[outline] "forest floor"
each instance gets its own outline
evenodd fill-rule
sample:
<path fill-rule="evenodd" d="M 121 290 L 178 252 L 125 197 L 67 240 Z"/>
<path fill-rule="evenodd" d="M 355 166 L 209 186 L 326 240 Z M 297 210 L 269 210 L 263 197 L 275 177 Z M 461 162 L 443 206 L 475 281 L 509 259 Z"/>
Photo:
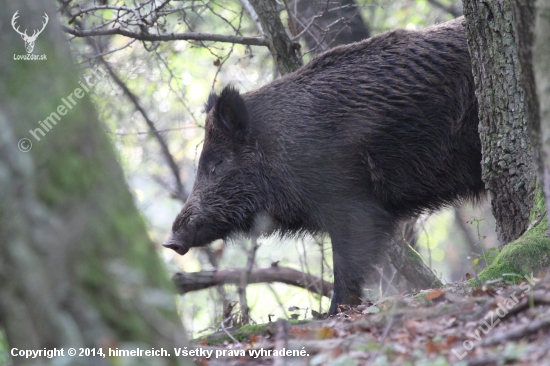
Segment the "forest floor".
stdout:
<path fill-rule="evenodd" d="M 210 357 L 200 357 L 195 360 L 201 365 L 328 365 L 332 366 L 375 365 L 550 365 L 550 275 L 543 278 L 526 278 L 513 286 L 495 282 L 489 287 L 475 289 L 469 286 L 454 284 L 441 289 L 424 291 L 411 296 L 393 296 L 355 307 L 341 306 L 339 314 L 326 319 L 288 323 L 285 319 L 262 325 L 246 325 L 235 331 L 227 329 L 204 338 L 195 340 L 195 347 L 203 352 L 210 351 Z"/>

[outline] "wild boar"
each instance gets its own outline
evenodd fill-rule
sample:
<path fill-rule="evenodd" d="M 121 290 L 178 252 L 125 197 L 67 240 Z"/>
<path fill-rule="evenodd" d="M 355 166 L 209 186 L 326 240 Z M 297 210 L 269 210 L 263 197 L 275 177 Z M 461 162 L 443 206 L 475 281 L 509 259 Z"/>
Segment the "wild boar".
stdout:
<path fill-rule="evenodd" d="M 206 104 L 205 140 L 193 189 L 184 207 L 173 223 L 172 235 L 164 245 L 183 255 L 191 248 L 202 246 L 236 232 L 251 232 L 259 216 L 268 216 L 272 224 L 268 231 L 291 235 L 303 233 L 329 233 L 332 242 L 335 285 L 329 314 L 337 313 L 337 304 L 350 304 L 360 297 L 365 280 L 373 265 L 377 264 L 400 222 L 413 216 L 464 200 L 478 197 L 485 188 L 481 178 L 481 154 L 476 97 L 469 53 L 461 18 L 420 30 L 396 30 L 359 42 L 334 48 L 314 58 L 302 68 L 259 89 L 241 94 L 232 86 L 225 87 L 219 96 L 212 93 Z"/>

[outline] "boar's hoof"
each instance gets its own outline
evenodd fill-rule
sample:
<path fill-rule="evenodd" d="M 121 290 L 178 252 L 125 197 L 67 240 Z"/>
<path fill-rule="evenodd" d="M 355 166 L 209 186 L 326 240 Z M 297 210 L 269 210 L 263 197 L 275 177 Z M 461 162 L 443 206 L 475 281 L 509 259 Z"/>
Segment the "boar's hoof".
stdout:
<path fill-rule="evenodd" d="M 172 249 L 179 254 L 182 255 L 186 254 L 189 250 L 190 249 L 180 244 L 169 241 L 166 242 L 165 241 L 162 245 L 167 248 Z"/>

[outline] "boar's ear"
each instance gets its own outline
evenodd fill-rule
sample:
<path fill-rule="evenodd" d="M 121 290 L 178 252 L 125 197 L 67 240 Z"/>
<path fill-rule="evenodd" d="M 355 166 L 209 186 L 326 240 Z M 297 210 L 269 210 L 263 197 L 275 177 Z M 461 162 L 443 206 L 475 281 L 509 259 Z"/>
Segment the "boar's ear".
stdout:
<path fill-rule="evenodd" d="M 209 96 L 206 103 L 204 105 L 204 111 L 205 113 L 209 113 L 210 111 L 214 106 L 216 102 L 218 97 L 217 96 L 213 91 Z"/>
<path fill-rule="evenodd" d="M 215 103 L 216 106 L 214 122 L 217 127 L 230 133 L 239 139 L 245 139 L 249 123 L 248 116 L 248 112 L 243 99 L 236 88 L 232 86 L 226 86 L 217 99 Z"/>

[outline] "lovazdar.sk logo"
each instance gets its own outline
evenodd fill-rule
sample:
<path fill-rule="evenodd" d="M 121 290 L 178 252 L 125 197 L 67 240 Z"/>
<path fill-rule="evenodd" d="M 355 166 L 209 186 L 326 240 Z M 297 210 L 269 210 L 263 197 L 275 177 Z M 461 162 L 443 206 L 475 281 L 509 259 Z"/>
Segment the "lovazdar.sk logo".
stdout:
<path fill-rule="evenodd" d="M 46 60 L 47 58 L 45 54 L 39 55 L 35 55 L 32 53 L 34 49 L 36 39 L 42 32 L 45 28 L 48 23 L 49 19 L 48 15 L 44 12 L 42 27 L 39 31 L 38 29 L 33 30 L 33 34 L 29 36 L 26 28 L 23 32 L 19 30 L 19 25 L 16 24 L 19 17 L 18 11 L 16 11 L 12 18 L 11 24 L 14 30 L 19 34 L 20 34 L 24 42 L 25 47 L 27 54 L 25 55 L 20 55 L 14 54 L 14 60 Z"/>

